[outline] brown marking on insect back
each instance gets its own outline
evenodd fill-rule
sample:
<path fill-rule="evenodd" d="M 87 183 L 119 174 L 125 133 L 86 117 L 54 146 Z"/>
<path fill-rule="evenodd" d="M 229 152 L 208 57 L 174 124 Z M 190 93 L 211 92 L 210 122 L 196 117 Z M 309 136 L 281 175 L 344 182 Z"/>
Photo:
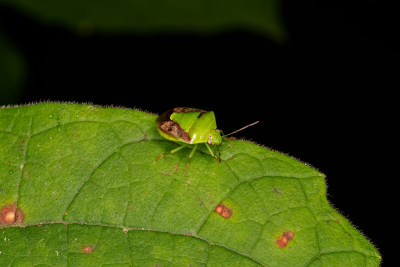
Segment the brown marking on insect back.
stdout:
<path fill-rule="evenodd" d="M 206 113 L 207 111 L 199 109 L 184 107 L 179 107 L 172 109 L 171 115 L 173 113 L 186 113 L 195 112 Z"/>
<path fill-rule="evenodd" d="M 159 125 L 160 129 L 165 133 L 176 137 L 186 142 L 190 142 L 190 138 L 188 134 L 181 128 L 177 122 L 170 120 Z"/>
<path fill-rule="evenodd" d="M 12 205 L 4 206 L 1 208 L 0 215 L 0 225 L 19 223 L 25 222 L 24 221 L 24 214 L 20 208 L 17 208 L 16 210 L 16 206 L 14 202 Z"/>
<path fill-rule="evenodd" d="M 207 111 L 197 109 L 181 107 L 171 109 L 159 115 L 156 121 L 158 128 L 163 132 L 168 135 L 172 135 L 173 136 L 181 139 L 186 142 L 190 142 L 190 138 L 188 134 L 183 130 L 177 122 L 171 120 L 170 117 L 173 113 L 183 113 L 196 112 L 200 112 L 201 114 L 207 112 Z"/>
<path fill-rule="evenodd" d="M 232 216 L 233 212 L 232 210 L 228 208 L 224 205 L 221 204 L 219 205 L 213 210 L 219 214 L 223 217 L 227 219 L 228 219 Z"/>
<path fill-rule="evenodd" d="M 87 254 L 91 254 L 94 249 L 94 247 L 92 246 L 82 246 L 81 248 L 83 252 Z"/>
<path fill-rule="evenodd" d="M 285 248 L 288 244 L 294 237 L 294 232 L 290 231 L 287 231 L 283 233 L 276 242 L 277 245 L 281 248 Z"/>
<path fill-rule="evenodd" d="M 171 110 L 169 110 L 159 115 L 156 120 L 157 125 L 160 125 L 167 121 L 171 120 L 170 119 L 171 114 L 175 112 L 174 111 L 172 108 Z"/>

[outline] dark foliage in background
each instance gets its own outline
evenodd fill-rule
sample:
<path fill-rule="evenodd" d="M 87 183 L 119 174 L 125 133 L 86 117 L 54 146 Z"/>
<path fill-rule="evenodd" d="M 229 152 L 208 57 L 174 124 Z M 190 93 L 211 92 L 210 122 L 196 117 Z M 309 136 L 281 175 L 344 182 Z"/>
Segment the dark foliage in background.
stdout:
<path fill-rule="evenodd" d="M 134 107 L 157 113 L 176 106 L 187 106 L 215 110 L 218 126 L 227 133 L 256 120 L 261 123 L 235 136 L 241 136 L 295 157 L 314 166 L 327 175 L 329 199 L 380 249 L 385 261 L 385 235 L 380 215 L 389 182 L 383 180 L 395 178 L 386 165 L 390 165 L 386 152 L 391 149 L 397 115 L 391 101 L 390 91 L 394 86 L 391 82 L 395 72 L 392 66 L 398 48 L 395 43 L 394 12 L 384 1 L 328 1 L 320 2 L 284 1 L 283 16 L 290 39 L 282 45 L 243 29 L 205 36 L 198 36 L 194 34 L 145 36 L 119 35 L 113 37 L 97 35 L 80 36 L 55 27 L 45 26 L 11 8 L 0 7 L 0 24 L 7 35 L 18 47 L 27 60 L 28 75 L 22 95 L 17 103 L 28 103 L 47 100 L 58 101 L 91 102 L 95 104 Z"/>

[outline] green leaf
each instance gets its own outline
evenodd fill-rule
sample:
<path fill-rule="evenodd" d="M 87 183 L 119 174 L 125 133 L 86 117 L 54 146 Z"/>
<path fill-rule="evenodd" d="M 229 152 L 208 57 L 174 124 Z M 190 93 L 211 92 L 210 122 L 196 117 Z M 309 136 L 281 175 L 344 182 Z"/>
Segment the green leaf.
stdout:
<path fill-rule="evenodd" d="M 44 103 L 35 105 L 0 109 L 0 246 L 0 266 L 30 266 L 34 265 L 75 266 L 97 266 L 109 264 L 115 266 L 365 266 L 379 266 L 380 257 L 376 249 L 342 216 L 330 206 L 327 200 L 324 176 L 312 168 L 290 157 L 246 141 L 229 140 L 221 145 L 221 164 L 208 154 L 205 148 L 198 150 L 185 171 L 189 148 L 156 160 L 163 153 L 177 147 L 175 143 L 166 140 L 157 134 L 154 115 L 135 110 L 71 104 Z"/>
<path fill-rule="evenodd" d="M 281 17 L 281 0 L 249 0 L 245 1 L 231 0 L 193 0 L 189 1 L 181 0 L 158 1 L 144 0 L 120 0 L 106 1 L 102 0 L 90 1 L 83 1 L 63 0 L 59 1 L 49 0 L 34 1 L 30 0 L 0 0 L 0 3 L 4 3 L 15 7 L 47 24 L 61 26 L 82 34 L 90 34 L 94 31 L 101 33 L 129 32 L 140 33 L 149 33 L 182 32 L 203 34 L 229 30 L 245 29 L 266 35 L 277 41 L 283 41 L 287 36 Z"/>

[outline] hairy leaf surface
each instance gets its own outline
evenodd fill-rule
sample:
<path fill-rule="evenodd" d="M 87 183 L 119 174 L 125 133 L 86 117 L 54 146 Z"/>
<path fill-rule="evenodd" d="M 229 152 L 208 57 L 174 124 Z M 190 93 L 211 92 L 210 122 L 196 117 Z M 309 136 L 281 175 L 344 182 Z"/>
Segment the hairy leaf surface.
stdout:
<path fill-rule="evenodd" d="M 379 266 L 380 257 L 377 251 L 347 220 L 331 207 L 327 200 L 324 175 L 303 163 L 282 154 L 246 141 L 231 140 L 223 142 L 221 149 L 221 163 L 210 156 L 205 148 L 199 148 L 185 171 L 189 148 L 156 160 L 162 154 L 176 148 L 177 144 L 164 139 L 156 132 L 155 115 L 135 110 L 72 104 L 44 103 L 35 105 L 0 109 L 0 266 L 30 266 L 35 265 L 74 266 L 97 266 L 109 264 L 115 266 L 355 266 Z"/>

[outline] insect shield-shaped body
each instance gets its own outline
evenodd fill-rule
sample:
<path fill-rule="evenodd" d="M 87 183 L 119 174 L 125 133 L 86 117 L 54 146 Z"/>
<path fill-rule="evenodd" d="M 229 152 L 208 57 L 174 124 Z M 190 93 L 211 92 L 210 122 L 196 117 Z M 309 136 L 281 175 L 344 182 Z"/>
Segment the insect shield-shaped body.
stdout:
<path fill-rule="evenodd" d="M 198 144 L 204 143 L 211 155 L 219 160 L 219 157 L 216 157 L 209 145 L 221 145 L 222 139 L 220 132 L 217 128 L 214 112 L 191 108 L 175 108 L 162 113 L 157 119 L 157 129 L 160 135 L 169 140 L 174 141 L 179 143 L 183 143 L 183 145 L 171 151 L 170 153 L 174 153 L 188 146 L 194 146 L 189 156 L 190 159 L 195 152 Z M 163 153 L 157 160 L 164 156 Z"/>

